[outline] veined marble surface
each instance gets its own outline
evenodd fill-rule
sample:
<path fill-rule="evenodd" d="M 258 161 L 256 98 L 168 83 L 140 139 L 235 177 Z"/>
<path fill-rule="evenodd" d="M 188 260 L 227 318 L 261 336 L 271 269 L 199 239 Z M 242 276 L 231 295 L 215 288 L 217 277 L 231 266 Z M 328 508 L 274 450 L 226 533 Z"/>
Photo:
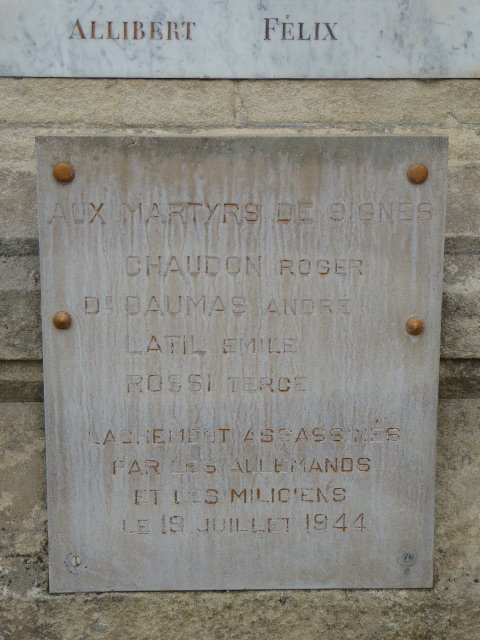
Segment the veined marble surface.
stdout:
<path fill-rule="evenodd" d="M 302 0 L 177 0 L 173 3 L 162 0 L 101 0 L 45 0 L 39 3 L 28 0 L 0 0 L 0 74 L 7 76 L 72 77 L 231 78 L 424 78 L 480 77 L 480 4 L 478 0 L 324 0 L 318 2 Z"/>
<path fill-rule="evenodd" d="M 37 137 L 37 177 L 42 303 L 50 581 L 50 592 L 323 588 L 415 588 L 432 586 L 436 425 L 447 177 L 447 139 L 434 137 L 136 137 Z M 68 185 L 54 182 L 52 164 L 67 157 L 76 173 Z M 414 184 L 406 177 L 412 160 L 426 164 L 429 174 L 424 183 Z M 414 315 L 424 319 L 425 331 L 416 337 L 407 333 L 406 322 Z M 58 330 L 51 319 L 61 309 L 73 317 L 69 330 Z"/>

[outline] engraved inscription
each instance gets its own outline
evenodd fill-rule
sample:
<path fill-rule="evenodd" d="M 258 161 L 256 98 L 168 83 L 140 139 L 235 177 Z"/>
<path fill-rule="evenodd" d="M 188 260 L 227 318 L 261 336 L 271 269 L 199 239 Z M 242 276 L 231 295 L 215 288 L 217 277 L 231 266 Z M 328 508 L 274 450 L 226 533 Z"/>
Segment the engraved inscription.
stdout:
<path fill-rule="evenodd" d="M 80 19 L 76 19 L 70 32 L 69 39 L 88 40 L 103 40 L 126 41 L 159 40 L 163 41 L 180 40 L 192 40 L 192 35 L 196 25 L 194 21 L 174 20 L 158 20 L 146 22 L 135 20 L 131 21 L 109 20 L 103 21 L 93 20 L 81 23 Z"/>
<path fill-rule="evenodd" d="M 66 0 L 60 4 L 55 0 L 2 0 L 0 73 L 15 77 L 137 78 L 284 79 L 373 79 L 411 78 L 416 79 L 479 78 L 480 44 L 475 36 L 480 30 L 479 0 L 464 0 L 452 3 L 431 0 L 410 4 L 403 0 L 325 0 L 321 2 L 298 0 L 241 0 L 162 2 L 155 0 L 120 2 L 116 0 Z M 208 189 L 175 194 L 182 201 L 201 202 Z M 308 199 L 311 194 L 305 188 L 302 193 L 278 192 L 280 202 L 293 196 Z M 166 87 L 160 99 L 167 110 L 174 107 L 170 105 L 171 90 Z M 224 193 L 224 202 L 235 202 L 235 193 Z M 366 200 L 371 195 L 357 190 L 356 196 Z M 131 189 L 128 195 L 133 199 L 146 193 L 141 194 Z M 256 202 L 258 194 L 250 191 L 247 196 Z M 345 183 L 345 177 L 338 173 L 336 181 Z M 262 99 L 269 100 L 269 89 Z"/>
<path fill-rule="evenodd" d="M 443 141 L 437 138 L 250 139 L 47 139 L 40 143 L 40 214 L 49 476 L 51 567 L 53 590 L 93 590 L 426 586 L 431 579 L 432 489 L 438 352 L 445 167 Z M 70 37 L 82 40 L 193 40 L 200 25 L 177 18 L 156 21 L 76 20 Z M 264 18 L 265 42 L 335 42 L 343 32 L 334 19 L 309 22 L 293 16 Z M 52 185 L 48 167 L 61 156 L 70 158 L 76 178 L 68 186 Z M 414 186 L 406 177 L 407 167 L 419 157 L 429 166 L 429 180 Z M 69 331 L 57 332 L 50 321 L 56 309 L 66 309 L 74 319 Z M 413 337 L 405 331 L 405 320 L 414 315 L 426 319 L 423 336 Z M 78 549 L 89 560 L 74 572 L 65 560 Z M 416 558 L 405 571 L 405 549 Z"/>

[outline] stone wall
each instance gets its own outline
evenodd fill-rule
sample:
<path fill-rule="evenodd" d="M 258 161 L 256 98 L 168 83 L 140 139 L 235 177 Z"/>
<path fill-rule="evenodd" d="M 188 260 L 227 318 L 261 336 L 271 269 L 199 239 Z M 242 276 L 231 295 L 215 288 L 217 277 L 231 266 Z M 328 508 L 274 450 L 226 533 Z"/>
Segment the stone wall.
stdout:
<path fill-rule="evenodd" d="M 480 416 L 480 82 L 475 80 L 445 81 L 192 81 L 0 79 L 0 465 L 0 640 L 158 639 L 231 640 L 237 639 L 328 640 L 408 640 L 480 640 L 480 439 L 477 435 Z M 433 590 L 401 591 L 302 591 L 124 594 L 49 596 L 46 529 L 44 429 L 42 407 L 42 352 L 39 307 L 38 251 L 35 194 L 34 138 L 36 134 L 129 135 L 328 135 L 441 134 L 450 137 L 450 165 L 444 286 L 438 446 L 435 586 Z"/>

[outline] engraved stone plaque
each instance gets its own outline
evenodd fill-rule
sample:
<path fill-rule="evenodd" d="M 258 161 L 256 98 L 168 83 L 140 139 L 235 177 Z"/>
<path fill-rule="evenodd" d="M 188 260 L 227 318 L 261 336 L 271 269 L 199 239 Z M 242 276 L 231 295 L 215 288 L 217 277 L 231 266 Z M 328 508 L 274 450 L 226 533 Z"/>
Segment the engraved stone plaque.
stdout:
<path fill-rule="evenodd" d="M 55 592 L 134 590 L 429 587 L 432 583 L 435 445 L 444 223 L 446 206 L 447 140 L 433 137 L 159 138 L 44 137 L 37 141 L 48 483 L 50 591 Z M 52 165 L 68 161 L 74 169 L 74 180 L 62 184 L 53 178 Z M 70 314 L 72 322 L 57 322 L 59 310 Z"/>
<path fill-rule="evenodd" d="M 480 42 L 477 36 L 480 29 L 480 8 L 478 0 L 418 0 L 412 3 L 401 0 L 324 0 L 317 2 L 302 0 L 202 0 L 178 0 L 174 3 L 163 0 L 104 0 L 95 3 L 90 0 L 44 0 L 38 3 L 27 0 L 0 0 L 0 75 L 54 77 L 231 78 L 438 78 L 479 77 Z"/>

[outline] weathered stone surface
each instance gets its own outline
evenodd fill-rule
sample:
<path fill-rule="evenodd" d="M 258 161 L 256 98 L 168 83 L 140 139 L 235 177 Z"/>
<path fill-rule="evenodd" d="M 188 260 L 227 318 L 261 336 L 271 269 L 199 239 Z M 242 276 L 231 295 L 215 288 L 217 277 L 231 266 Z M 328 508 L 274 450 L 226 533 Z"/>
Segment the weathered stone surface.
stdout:
<path fill-rule="evenodd" d="M 479 124 L 478 102 L 480 90 L 477 81 L 451 80 L 438 82 L 409 80 L 395 81 L 262 81 L 214 81 L 188 80 L 182 81 L 116 80 L 24 79 L 0 78 L 1 108 L 0 124 L 30 125 L 35 124 L 50 128 L 65 124 L 77 126 L 84 122 L 90 129 L 98 124 L 110 127 L 181 126 L 189 127 L 226 126 L 234 124 L 235 91 L 237 86 L 237 117 L 241 116 L 244 126 L 294 125 L 300 127 L 319 124 L 331 127 L 349 124 L 355 129 L 375 123 L 394 126 L 405 125 L 454 126 Z M 471 135 L 471 145 L 476 136 Z"/>
<path fill-rule="evenodd" d="M 449 209 L 447 217 L 447 233 L 453 233 L 458 234 L 469 233 L 480 234 L 480 225 L 478 212 L 480 208 L 480 194 L 478 186 L 479 164 L 474 162 L 467 163 L 449 162 Z"/>
<path fill-rule="evenodd" d="M 43 405 L 39 403 L 3 403 L 0 415 L 0 521 L 2 554 L 8 556 L 33 556 L 41 553 L 45 542 L 45 526 L 46 512 L 44 503 L 45 497 L 45 486 L 44 479 L 45 471 L 44 450 Z"/>
<path fill-rule="evenodd" d="M 39 291 L 40 287 L 39 285 L 40 281 L 38 255 L 24 255 L 6 256 L 0 254 L 0 291 L 17 291 L 21 292 L 32 291 Z"/>
<path fill-rule="evenodd" d="M 40 302 L 38 256 L 27 255 L 10 257 L 0 256 L 0 313 L 2 320 L 0 327 L 0 360 L 33 360 L 41 358 L 41 331 L 39 306 Z"/>
<path fill-rule="evenodd" d="M 480 359 L 442 359 L 440 365 L 440 383 L 439 394 L 441 398 L 476 398 L 480 397 Z"/>
<path fill-rule="evenodd" d="M 40 300 L 38 266 L 38 259 L 35 255 L 34 256 L 0 258 L 0 313 L 3 320 L 0 326 L 0 359 L 6 360 L 29 359 L 41 359 L 41 332 L 39 306 Z"/>
<path fill-rule="evenodd" d="M 38 227 L 36 219 L 35 178 L 34 174 L 22 171 L 14 171 L 2 170 L 0 174 L 0 208 L 2 224 L 1 231 L 2 238 L 33 238 L 38 237 Z"/>
<path fill-rule="evenodd" d="M 437 523 L 436 530 L 438 551 L 442 556 L 443 571 L 452 578 L 467 575 L 480 582 L 480 540 L 478 534 L 478 493 L 480 486 L 480 440 L 478 436 L 478 426 L 480 422 L 480 399 L 466 401 L 444 401 L 441 406 L 437 446 L 437 484 L 439 488 L 437 499 Z M 439 581 L 442 582 L 442 571 L 439 567 Z"/>
<path fill-rule="evenodd" d="M 8 243 L 0 245 L 7 255 L 31 253 L 22 240 L 34 243 L 38 236 L 34 192 L 34 136 L 40 134 L 158 134 L 199 131 L 221 135 L 307 135 L 400 134 L 448 135 L 449 141 L 450 172 L 447 253 L 479 253 L 475 246 L 479 239 L 478 172 L 471 168 L 462 178 L 462 162 L 472 165 L 480 161 L 479 104 L 479 81 L 417 82 L 252 82 L 244 83 L 180 82 L 0 79 L 0 168 L 6 171 L 0 182 L 0 235 Z M 396 592 L 297 592 L 201 594 L 160 594 L 53 597 L 47 595 L 44 503 L 33 509 L 27 529 L 40 538 L 33 548 L 25 549 L 21 543 L 18 554 L 31 550 L 32 555 L 15 555 L 15 529 L 9 529 L 8 548 L 12 556 L 0 558 L 0 638 L 7 640 L 139 640 L 158 640 L 160 635 L 176 640 L 244 640 L 261 637 L 268 640 L 318 640 L 321 636 L 333 640 L 476 640 L 480 638 L 478 525 L 478 486 L 469 481 L 478 468 L 478 401 L 441 402 L 438 457 L 436 581 L 434 591 Z M 478 396 L 478 360 L 442 361 L 441 395 L 469 394 Z M 9 416 L 24 430 L 23 412 L 16 404 Z M 7 545 L 2 515 L 0 511 L 0 545 Z M 6 585 L 6 565 L 16 580 L 10 588 Z M 34 477 L 44 493 L 44 471 Z M 24 499 L 20 483 L 14 487 L 17 501 Z M 468 193 L 451 185 L 458 179 Z M 27 374 L 17 372 L 19 381 Z"/>
<path fill-rule="evenodd" d="M 480 255 L 476 254 L 447 254 L 444 265 L 444 282 L 442 328 L 442 342 L 441 353 L 443 358 L 480 358 Z"/>
<path fill-rule="evenodd" d="M 3 320 L 0 326 L 0 360 L 33 360 L 42 358 L 41 337 L 40 306 L 40 291 L 23 292 L 12 290 L 14 291 L 0 291 L 0 314 Z"/>
<path fill-rule="evenodd" d="M 164 127 L 184 125 L 189 127 L 224 126 L 234 125 L 234 100 L 233 83 L 228 81 L 214 81 L 206 83 L 200 80 L 190 80 L 180 83 L 174 81 L 154 82 L 147 80 L 131 80 L 124 82 L 113 80 L 84 80 L 77 82 L 67 79 L 45 79 L 41 81 L 29 78 L 15 79 L 0 78 L 1 109 L 0 124 L 38 124 L 44 127 L 50 125 L 57 127 L 61 124 L 72 124 L 105 125 L 109 127 L 147 126 Z"/>
<path fill-rule="evenodd" d="M 38 255 L 38 238 L 14 238 L 0 238 L 0 257 L 13 257 Z"/>
<path fill-rule="evenodd" d="M 475 254 L 480 255 L 480 236 L 472 234 L 458 235 L 446 234 L 445 241 L 445 254 L 455 255 L 456 254 Z"/>
<path fill-rule="evenodd" d="M 165 636 L 172 640 L 248 640 L 259 638 L 267 640 L 315 640 L 323 637 L 336 640 L 476 640 L 479 621 L 477 602 L 478 588 L 471 577 L 454 579 L 433 595 L 428 592 L 403 593 L 353 592 L 262 592 L 258 593 L 244 592 L 213 594 L 149 594 L 138 597 L 125 595 L 66 598 L 58 596 L 47 601 L 36 599 L 34 590 L 30 598 L 4 600 L 4 628 L 13 640 L 37 640 L 42 637 L 51 640 L 114 640 L 120 637 L 124 640 L 155 640 Z"/>
<path fill-rule="evenodd" d="M 39 402 L 43 401 L 43 378 L 42 365 L 41 361 L 6 361 L 0 361 L 0 402 Z"/>
<path fill-rule="evenodd" d="M 480 117 L 475 105 L 480 97 L 480 86 L 475 80 L 464 82 L 455 80 L 442 82 L 404 81 L 365 81 L 359 82 L 337 81 L 285 81 L 243 82 L 239 83 L 239 98 L 243 112 L 245 125 L 310 124 L 320 123 L 335 126 L 348 123 L 356 127 L 371 123 L 381 123 L 397 126 L 403 124 L 427 124 L 431 126 L 445 125 L 454 121 L 460 124 L 479 124 Z"/>
<path fill-rule="evenodd" d="M 103 138 L 49 137 L 38 139 L 38 184 L 49 499 L 50 590 L 54 592 L 171 589 L 428 587 L 432 580 L 433 489 L 444 225 L 446 210 L 447 139 L 411 137 L 219 138 Z M 132 438 L 123 462 L 111 463 L 123 427 L 144 433 L 154 420 L 173 441 L 159 450 L 158 441 Z M 78 171 L 68 188 L 53 182 L 50 167 L 57 157 L 68 157 Z M 404 177 L 413 157 L 422 157 L 431 169 L 428 182 L 414 186 Z M 128 459 L 132 457 L 154 459 L 148 491 L 143 491 Z M 428 319 L 428 330 L 416 340 L 404 329 L 408 317 L 417 313 Z M 74 319 L 69 331 L 57 331 L 50 320 L 57 309 L 68 309 Z M 195 490 L 188 483 L 191 455 L 199 459 Z M 185 429 L 196 431 L 197 451 L 182 436 Z M 273 433 L 268 451 L 263 440 L 264 428 Z M 79 556 L 78 569 L 71 569 L 71 555 Z M 338 427 L 340 439 L 331 436 L 332 424 Z M 112 548 L 124 560 L 113 563 Z M 80 455 L 82 466 L 67 464 Z M 227 426 L 226 440 L 215 434 Z"/>
<path fill-rule="evenodd" d="M 46 559 L 42 551 L 44 516 L 34 520 L 33 534 L 41 544 L 22 556 L 0 550 L 0 636 L 8 640 L 64 640 L 93 639 L 158 640 L 159 635 L 176 640 L 249 640 L 254 637 L 269 640 L 317 640 L 321 637 L 342 640 L 477 640 L 480 623 L 480 551 L 478 543 L 477 498 L 480 487 L 480 442 L 477 436 L 480 413 L 480 400 L 452 400 L 440 402 L 437 460 L 436 575 L 434 590 L 417 591 L 297 591 L 210 593 L 177 593 L 56 596 L 51 598 L 46 591 Z M 6 411 L 19 426 L 17 432 L 36 433 L 41 430 L 41 405 L 12 405 Z M 15 491 L 15 505 L 24 499 L 24 490 L 19 483 Z M 43 470 L 37 469 L 35 478 L 38 484 L 43 485 Z M 30 460 L 30 455 L 21 453 L 19 463 Z M 38 497 L 36 503 L 43 513 L 43 500 Z"/>

